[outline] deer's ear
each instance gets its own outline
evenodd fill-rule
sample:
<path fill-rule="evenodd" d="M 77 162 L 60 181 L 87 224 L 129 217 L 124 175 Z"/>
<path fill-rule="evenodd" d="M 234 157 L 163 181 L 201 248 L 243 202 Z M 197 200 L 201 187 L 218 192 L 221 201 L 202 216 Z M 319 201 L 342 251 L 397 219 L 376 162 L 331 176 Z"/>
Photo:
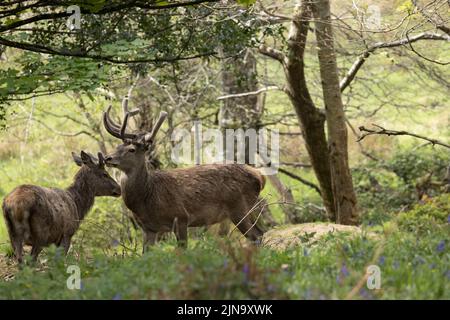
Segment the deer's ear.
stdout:
<path fill-rule="evenodd" d="M 90 167 L 96 167 L 96 163 L 93 160 L 91 156 L 87 153 L 83 151 L 81 151 L 81 157 L 82 163 Z"/>
<path fill-rule="evenodd" d="M 76 155 L 73 151 L 71 154 L 72 154 L 72 157 L 74 161 L 78 166 L 82 166 L 83 162 L 80 156 Z"/>
<path fill-rule="evenodd" d="M 104 155 L 100 152 L 98 152 L 98 165 L 100 168 L 104 168 L 105 166 L 105 160 Z"/>

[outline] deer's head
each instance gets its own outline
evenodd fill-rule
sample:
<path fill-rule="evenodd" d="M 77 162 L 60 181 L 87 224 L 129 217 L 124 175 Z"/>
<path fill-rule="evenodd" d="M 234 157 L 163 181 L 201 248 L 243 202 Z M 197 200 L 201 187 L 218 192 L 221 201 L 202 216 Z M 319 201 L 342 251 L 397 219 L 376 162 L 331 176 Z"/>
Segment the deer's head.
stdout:
<path fill-rule="evenodd" d="M 83 151 L 82 150 L 80 156 L 79 156 L 72 152 L 73 159 L 78 166 L 83 167 L 77 175 L 83 175 L 87 182 L 94 191 L 95 196 L 110 196 L 119 197 L 121 194 L 121 188 L 117 183 L 108 173 L 105 169 L 105 158 L 101 152 L 98 153 L 98 159 L 94 157 L 94 156 Z"/>
<path fill-rule="evenodd" d="M 146 152 L 152 145 L 155 137 L 162 124 L 167 116 L 167 112 L 161 112 L 159 118 L 153 127 L 151 132 L 127 133 L 126 130 L 129 118 L 134 115 L 137 114 L 138 110 L 131 111 L 125 110 L 124 113 L 124 119 L 121 125 L 117 124 L 111 119 L 110 114 L 111 107 L 110 105 L 103 115 L 103 124 L 108 133 L 117 138 L 122 140 L 124 142 L 116 148 L 114 152 L 106 157 L 105 161 L 107 166 L 115 167 L 125 172 L 129 172 L 135 168 L 140 168 L 144 165 Z"/>

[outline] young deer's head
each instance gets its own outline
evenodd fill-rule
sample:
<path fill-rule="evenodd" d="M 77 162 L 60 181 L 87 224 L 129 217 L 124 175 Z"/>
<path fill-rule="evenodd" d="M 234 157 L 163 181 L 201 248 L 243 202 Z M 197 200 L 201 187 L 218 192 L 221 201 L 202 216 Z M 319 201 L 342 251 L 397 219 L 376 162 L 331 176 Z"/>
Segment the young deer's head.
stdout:
<path fill-rule="evenodd" d="M 103 123 L 106 130 L 113 136 L 122 140 L 123 144 L 119 145 L 115 150 L 115 152 L 107 156 L 105 160 L 107 166 L 115 167 L 125 172 L 129 172 L 136 168 L 142 168 L 145 163 L 145 155 L 148 149 L 152 146 L 154 138 L 167 116 L 167 112 L 161 112 L 159 118 L 153 127 L 151 132 L 127 133 L 126 129 L 129 117 L 135 115 L 139 110 L 129 111 L 125 111 L 124 119 L 121 125 L 116 124 L 111 118 L 110 115 L 111 106 L 109 106 L 107 110 L 103 115 Z"/>
<path fill-rule="evenodd" d="M 72 152 L 73 159 L 77 165 L 81 167 L 81 168 L 77 176 L 83 175 L 87 182 L 94 191 L 95 196 L 108 196 L 119 197 L 121 194 L 121 188 L 117 183 L 108 173 L 105 169 L 105 158 L 101 152 L 98 153 L 98 159 L 91 155 L 83 151 L 82 150 L 80 156 L 79 156 Z"/>

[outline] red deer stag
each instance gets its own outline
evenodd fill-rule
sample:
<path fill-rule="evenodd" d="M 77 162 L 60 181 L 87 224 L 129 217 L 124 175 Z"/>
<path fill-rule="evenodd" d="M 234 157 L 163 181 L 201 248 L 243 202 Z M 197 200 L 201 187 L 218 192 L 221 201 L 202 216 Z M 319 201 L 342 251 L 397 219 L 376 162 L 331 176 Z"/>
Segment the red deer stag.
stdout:
<path fill-rule="evenodd" d="M 168 171 L 151 169 L 146 163 L 145 154 L 152 145 L 156 134 L 168 114 L 162 111 L 151 132 L 127 133 L 126 128 L 129 117 L 134 112 L 125 112 L 123 123 L 119 125 L 112 120 L 110 116 L 111 105 L 103 115 L 103 122 L 106 130 L 113 136 L 122 140 L 123 144 L 119 145 L 112 154 L 108 155 L 105 160 L 107 166 L 115 167 L 123 172 L 121 179 L 122 196 L 126 205 L 132 212 L 144 232 L 144 252 L 148 245 L 155 244 L 158 232 L 175 232 L 179 246 L 187 246 L 187 233 L 188 227 L 206 226 L 218 223 L 229 218 L 248 239 L 255 241 L 262 237 L 263 232 L 254 222 L 248 213 L 257 202 L 259 194 L 264 187 L 265 179 L 257 170 L 245 165 L 231 164 L 221 164 L 199 165 L 194 167 L 176 169 Z"/>
<path fill-rule="evenodd" d="M 63 247 L 66 254 L 70 246 L 71 239 L 79 227 L 81 222 L 93 204 L 95 196 L 110 196 L 119 197 L 121 193 L 120 187 L 105 169 L 104 157 L 100 152 L 98 162 L 93 156 L 81 151 L 80 157 L 72 153 L 73 158 L 77 165 L 82 166 L 74 177 L 74 181 L 67 189 L 47 188 L 31 185 L 22 185 L 16 188 L 5 197 L 2 208 L 14 253 L 18 262 L 22 262 L 23 243 L 32 246 L 31 256 L 35 262 L 43 247 L 53 244 Z"/>

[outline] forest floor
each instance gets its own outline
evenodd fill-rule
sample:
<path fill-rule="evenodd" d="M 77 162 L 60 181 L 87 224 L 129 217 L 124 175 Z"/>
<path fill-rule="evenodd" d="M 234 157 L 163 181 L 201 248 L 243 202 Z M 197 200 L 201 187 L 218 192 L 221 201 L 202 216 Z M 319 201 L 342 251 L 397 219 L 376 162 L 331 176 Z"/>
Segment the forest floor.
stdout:
<path fill-rule="evenodd" d="M 118 245 L 116 251 L 94 250 L 92 245 L 81 250 L 75 246 L 65 259 L 54 247 L 47 248 L 40 258 L 39 266 L 25 265 L 18 273 L 8 257 L 0 256 L 0 299 L 450 299 L 450 219 L 449 215 L 450 195 L 443 195 L 399 214 L 392 215 L 390 220 L 371 226 L 349 227 L 352 231 L 336 232 L 336 227 L 329 223 L 282 226 L 268 233 L 277 234 L 284 231 L 299 238 L 295 245 L 282 248 L 254 247 L 234 238 L 230 239 L 201 234 L 190 237 L 189 249 L 178 249 L 173 238 L 160 242 L 142 256 L 139 248 L 134 252 L 126 252 Z M 367 277 L 368 266 L 379 269 L 381 285 L 380 289 L 372 288 L 361 279 Z M 69 290 L 66 285 L 70 275 L 69 268 L 75 266 L 80 269 L 81 285 L 80 290 Z"/>
<path fill-rule="evenodd" d="M 9 281 L 14 279 L 14 274 L 18 271 L 17 266 L 12 260 L 12 259 L 3 254 L 0 254 L 0 281 Z"/>

